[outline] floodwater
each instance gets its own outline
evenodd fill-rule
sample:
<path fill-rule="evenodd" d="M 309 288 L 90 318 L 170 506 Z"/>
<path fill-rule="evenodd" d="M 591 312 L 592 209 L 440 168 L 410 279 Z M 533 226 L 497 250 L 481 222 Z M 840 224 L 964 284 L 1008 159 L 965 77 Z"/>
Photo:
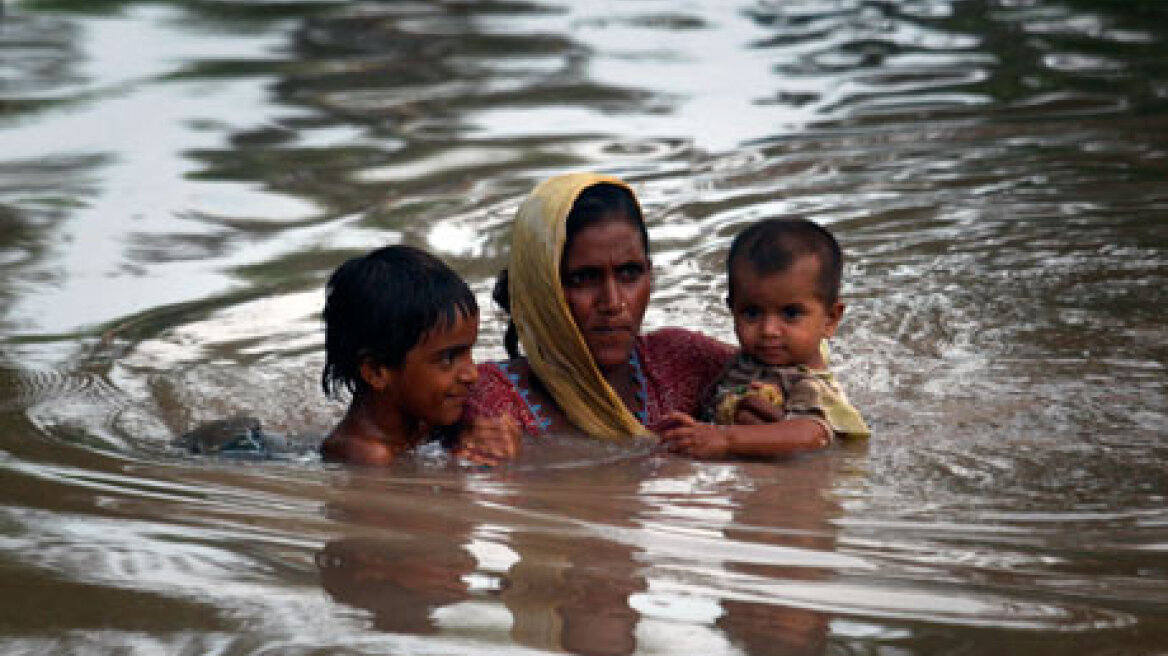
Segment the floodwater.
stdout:
<path fill-rule="evenodd" d="M 1168 654 L 1168 5 L 1158 0 L 980 0 L 588 1 L 6 0 L 0 18 L 0 643 L 3 654 L 485 654 L 561 652 L 599 654 Z M 308 450 L 266 462 L 187 456 L 170 441 L 199 422 L 245 412 L 311 446 L 344 409 L 320 394 L 322 281 L 345 258 L 390 242 L 430 247 L 470 280 L 485 308 L 493 275 L 507 261 L 508 223 L 523 194 L 547 175 L 582 168 L 623 175 L 643 196 L 654 242 L 655 290 L 647 324 L 688 326 L 730 340 L 721 264 L 730 236 L 757 217 L 803 215 L 832 226 L 849 254 L 845 324 L 834 344 L 835 369 L 875 430 L 870 442 L 774 463 L 701 463 L 563 438 L 529 446 L 522 461 L 496 471 L 462 471 L 430 451 L 385 472 L 322 465 Z M 477 358 L 500 357 L 501 322 L 487 310 Z"/>

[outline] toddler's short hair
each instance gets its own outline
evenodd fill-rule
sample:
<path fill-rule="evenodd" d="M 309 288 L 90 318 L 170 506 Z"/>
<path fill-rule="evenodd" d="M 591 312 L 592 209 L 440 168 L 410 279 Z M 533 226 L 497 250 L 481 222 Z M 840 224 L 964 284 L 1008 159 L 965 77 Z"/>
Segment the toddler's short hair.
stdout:
<path fill-rule="evenodd" d="M 475 297 L 463 279 L 439 259 L 423 250 L 411 246 L 395 245 L 381 248 L 345 262 L 336 269 L 327 281 L 324 313 L 326 362 L 322 375 L 322 387 L 327 397 L 338 398 L 342 388 L 353 394 L 367 386 L 360 374 L 361 364 L 367 360 L 392 368 L 401 367 L 408 352 L 430 331 L 450 329 L 458 319 L 478 315 L 478 307 Z"/>
<path fill-rule="evenodd" d="M 829 306 L 839 300 L 843 263 L 842 252 L 835 237 L 826 229 L 808 220 L 800 218 L 773 218 L 759 221 L 738 234 L 732 242 L 727 259 L 727 269 L 729 284 L 729 299 L 733 301 L 735 264 L 741 260 L 752 267 L 757 274 L 764 276 L 784 272 L 800 258 L 806 255 L 816 256 L 820 265 L 817 292 L 821 300 Z"/>

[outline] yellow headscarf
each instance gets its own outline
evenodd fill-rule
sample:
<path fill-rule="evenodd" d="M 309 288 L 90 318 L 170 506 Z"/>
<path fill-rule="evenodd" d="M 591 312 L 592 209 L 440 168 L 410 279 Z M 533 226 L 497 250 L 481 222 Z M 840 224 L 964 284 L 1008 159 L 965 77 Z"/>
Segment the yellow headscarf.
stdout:
<path fill-rule="evenodd" d="M 607 439 L 621 439 L 636 435 L 646 435 L 647 431 L 627 408 L 600 372 L 570 312 L 560 280 L 560 268 L 566 237 L 566 220 L 576 199 L 585 188 L 601 183 L 610 183 L 626 189 L 637 199 L 631 188 L 618 178 L 589 173 L 577 173 L 553 177 L 538 185 L 519 208 L 514 225 L 508 278 L 512 316 L 525 354 L 534 373 L 547 389 L 571 423 L 589 435 Z"/>

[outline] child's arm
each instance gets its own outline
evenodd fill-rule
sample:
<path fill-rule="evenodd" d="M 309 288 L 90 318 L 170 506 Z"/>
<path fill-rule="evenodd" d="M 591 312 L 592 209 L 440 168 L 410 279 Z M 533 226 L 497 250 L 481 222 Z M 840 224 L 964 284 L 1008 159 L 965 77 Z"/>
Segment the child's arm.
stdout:
<path fill-rule="evenodd" d="M 670 451 L 691 457 L 715 459 L 730 457 L 762 458 L 789 455 L 799 452 L 819 450 L 830 445 L 832 438 L 826 425 L 813 419 L 803 418 L 784 419 L 771 423 L 739 424 L 723 426 L 701 423 L 684 413 L 673 413 L 665 420 L 673 425 L 661 432 L 660 436 Z"/>
<path fill-rule="evenodd" d="M 455 455 L 477 464 L 493 466 L 515 458 L 519 452 L 521 433 L 518 424 L 509 416 L 503 415 L 495 418 L 476 417 L 460 432 L 458 445 L 454 451 Z"/>

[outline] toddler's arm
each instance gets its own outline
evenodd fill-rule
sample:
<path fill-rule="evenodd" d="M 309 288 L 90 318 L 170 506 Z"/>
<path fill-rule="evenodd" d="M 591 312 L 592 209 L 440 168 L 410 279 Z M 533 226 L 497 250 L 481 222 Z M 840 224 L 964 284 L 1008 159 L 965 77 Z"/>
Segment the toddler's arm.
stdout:
<path fill-rule="evenodd" d="M 673 413 L 665 420 L 672 424 L 661 432 L 660 437 L 671 452 L 703 459 L 717 459 L 729 457 L 761 458 L 788 455 L 799 452 L 819 450 L 829 446 L 833 437 L 824 423 L 808 418 L 783 419 L 769 423 L 736 424 L 723 426 L 702 423 L 683 413 Z M 746 420 L 747 408 L 739 411 L 739 419 Z M 753 412 L 750 421 L 760 420 L 761 416 Z"/>

